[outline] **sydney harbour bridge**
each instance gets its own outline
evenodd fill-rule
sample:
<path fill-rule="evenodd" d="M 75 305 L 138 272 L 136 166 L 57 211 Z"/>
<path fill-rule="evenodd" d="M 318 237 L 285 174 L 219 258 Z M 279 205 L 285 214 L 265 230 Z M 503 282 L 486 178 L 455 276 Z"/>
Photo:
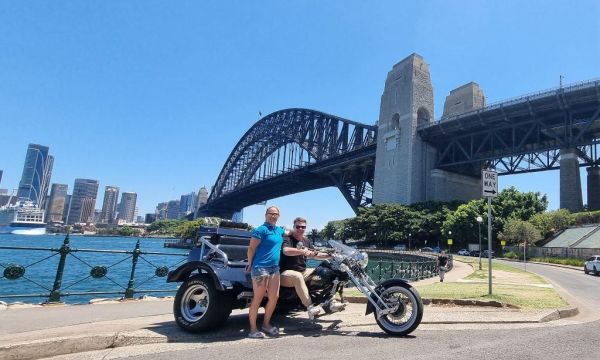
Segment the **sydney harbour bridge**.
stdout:
<path fill-rule="evenodd" d="M 486 106 L 482 90 L 473 82 L 453 90 L 447 97 L 442 118 L 433 120 L 433 93 L 428 66 L 419 54 L 413 54 L 394 66 L 388 74 L 382 98 L 380 117 L 376 125 L 369 125 L 313 110 L 298 108 L 277 111 L 262 118 L 247 131 L 231 151 L 213 187 L 207 203 L 198 209 L 196 216 L 217 216 L 230 218 L 232 214 L 248 206 L 286 195 L 327 187 L 337 187 L 354 210 L 375 203 L 397 203 L 408 204 L 425 200 L 444 201 L 456 199 L 469 200 L 481 197 L 480 176 L 482 166 L 490 166 L 503 175 L 560 169 L 560 207 L 576 212 L 583 208 L 579 167 L 587 167 L 587 203 L 589 209 L 600 209 L 600 158 L 598 151 L 600 136 L 600 79 L 521 96 Z"/>

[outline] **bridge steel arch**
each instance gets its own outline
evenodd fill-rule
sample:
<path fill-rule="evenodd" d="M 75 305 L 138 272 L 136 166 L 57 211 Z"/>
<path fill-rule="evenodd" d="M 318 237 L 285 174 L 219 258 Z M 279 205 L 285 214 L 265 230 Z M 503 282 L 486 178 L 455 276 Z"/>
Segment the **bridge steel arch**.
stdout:
<path fill-rule="evenodd" d="M 310 109 L 292 108 L 274 112 L 262 118 L 246 132 L 230 153 L 213 187 L 207 204 L 198 209 L 196 216 L 215 216 L 228 217 L 247 206 L 278 197 L 309 190 L 332 186 L 338 187 L 353 209 L 357 212 L 359 207 L 369 205 L 373 182 L 376 141 L 376 126 L 368 125 Z"/>

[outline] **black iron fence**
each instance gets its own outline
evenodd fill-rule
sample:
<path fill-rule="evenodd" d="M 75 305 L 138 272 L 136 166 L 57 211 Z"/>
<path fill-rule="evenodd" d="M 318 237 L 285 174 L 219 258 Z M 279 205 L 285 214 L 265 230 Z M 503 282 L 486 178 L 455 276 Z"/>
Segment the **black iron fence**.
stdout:
<path fill-rule="evenodd" d="M 187 253 L 146 252 L 141 250 L 139 239 L 132 250 L 109 250 L 72 248 L 68 234 L 59 248 L 0 246 L 0 300 L 24 298 L 40 298 L 49 303 L 62 302 L 65 297 L 81 299 L 88 299 L 100 295 L 118 295 L 126 299 L 132 299 L 136 294 L 175 293 L 179 284 L 166 283 L 165 278 L 169 271 L 179 266 L 187 260 Z M 375 282 L 396 278 L 414 281 L 436 276 L 438 272 L 435 255 L 416 252 L 378 251 L 368 252 L 372 255 L 385 258 L 372 258 L 367 268 L 367 272 Z M 452 257 L 449 255 L 448 270 L 452 269 Z M 142 288 L 148 284 L 155 288 Z M 36 258 L 35 254 L 41 254 L 41 258 Z"/>
<path fill-rule="evenodd" d="M 423 256 L 409 252 L 396 252 L 404 256 L 411 256 L 422 259 L 420 260 L 398 261 L 389 259 L 371 260 L 367 268 L 367 272 L 374 281 L 378 282 L 392 278 L 399 278 L 411 281 L 416 281 L 436 276 L 440 273 L 437 264 L 437 258 L 434 256 Z M 453 260 L 451 254 L 448 258 L 447 268 L 449 272 L 453 266 Z"/>
<path fill-rule="evenodd" d="M 187 260 L 187 253 L 177 253 L 147 252 L 141 250 L 139 239 L 132 251 L 124 250 L 77 249 L 71 247 L 68 234 L 60 248 L 51 248 L 0 246 L 3 255 L 0 259 L 0 300 L 19 298 L 44 298 L 49 303 L 61 302 L 63 297 L 110 295 L 120 295 L 127 299 L 132 299 L 135 294 L 172 293 L 176 291 L 176 284 L 167 284 L 164 279 L 169 271 Z M 24 263 L 17 263 L 6 255 L 8 252 L 22 254 L 16 258 Z M 96 260 L 109 261 L 108 265 L 93 265 Z M 141 287 L 150 283 L 160 289 L 145 289 Z M 43 254 L 41 259 L 32 260 L 34 252 Z M 42 270 L 38 268 L 37 274 L 29 271 L 44 263 Z M 143 266 L 144 272 L 135 272 Z M 114 276 L 110 272 L 118 268 Z M 23 293 L 24 288 L 32 292 Z M 89 253 L 93 256 L 84 256 Z"/>

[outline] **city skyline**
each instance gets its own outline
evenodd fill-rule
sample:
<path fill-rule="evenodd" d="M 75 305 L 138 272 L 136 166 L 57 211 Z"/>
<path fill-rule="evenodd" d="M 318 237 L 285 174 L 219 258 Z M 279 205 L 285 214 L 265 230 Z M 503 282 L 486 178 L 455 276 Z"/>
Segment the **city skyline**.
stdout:
<path fill-rule="evenodd" d="M 263 5 L 218 3 L 164 4 L 157 2 L 108 2 L 100 4 L 37 4 L 3 3 L 0 7 L 0 29 L 5 35 L 0 41 L 8 56 L 0 57 L 0 123 L 11 130 L 0 135 L 2 188 L 15 188 L 21 174 L 22 151 L 30 142 L 49 146 L 55 159 L 52 182 L 71 185 L 76 178 L 98 179 L 101 186 L 112 185 L 137 192 L 140 214 L 153 213 L 158 203 L 177 199 L 203 186 L 210 190 L 233 147 L 261 116 L 290 107 L 311 108 L 371 125 L 378 117 L 385 76 L 397 62 L 416 51 L 429 64 L 434 92 L 434 117 L 439 120 L 447 94 L 472 80 L 480 85 L 487 103 L 600 77 L 600 5 L 596 1 L 536 3 L 482 1 L 453 3 L 430 1 L 416 4 L 385 1 L 370 3 L 355 1 L 328 4 L 297 2 L 285 3 L 269 2 Z M 310 227 L 322 227 L 329 220 L 353 217 L 353 212 L 337 189 L 329 188 L 266 201 L 281 208 L 280 224 L 289 227 L 294 216 L 307 217 Z M 500 177 L 500 188 L 515 185 L 520 191 L 538 191 L 549 195 L 550 209 L 558 208 L 558 171 Z M 244 221 L 256 226 L 264 220 L 264 204 L 244 209 Z"/>

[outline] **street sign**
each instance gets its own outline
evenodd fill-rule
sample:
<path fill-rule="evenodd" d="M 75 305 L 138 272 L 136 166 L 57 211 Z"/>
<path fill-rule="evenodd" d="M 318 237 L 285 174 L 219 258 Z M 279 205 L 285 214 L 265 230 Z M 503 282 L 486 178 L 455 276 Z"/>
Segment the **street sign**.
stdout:
<path fill-rule="evenodd" d="M 453 239 L 449 239 L 447 240 L 448 244 L 448 245 L 452 245 L 453 243 Z"/>
<path fill-rule="evenodd" d="M 490 170 L 482 170 L 482 196 L 487 197 L 496 197 L 498 193 L 498 177 L 497 172 Z"/>
<path fill-rule="evenodd" d="M 506 241 L 505 240 L 501 240 L 501 246 L 505 246 L 506 245 Z"/>

